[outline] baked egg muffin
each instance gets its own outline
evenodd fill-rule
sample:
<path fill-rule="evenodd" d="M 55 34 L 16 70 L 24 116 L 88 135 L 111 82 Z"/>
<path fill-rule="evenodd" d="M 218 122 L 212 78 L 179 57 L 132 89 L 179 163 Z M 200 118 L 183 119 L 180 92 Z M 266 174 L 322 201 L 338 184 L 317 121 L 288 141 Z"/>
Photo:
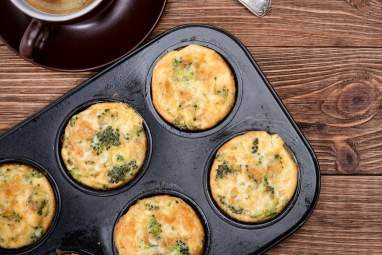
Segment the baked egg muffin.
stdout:
<path fill-rule="evenodd" d="M 61 154 L 64 163 L 69 173 L 77 182 L 93 189 L 106 190 L 119 187 L 129 182 L 138 174 L 144 163 L 147 151 L 147 138 L 142 118 L 135 110 L 125 103 L 115 102 L 104 102 L 95 104 L 83 111 L 73 116 L 68 123 L 63 134 Z"/>
<path fill-rule="evenodd" d="M 266 221 L 276 216 L 286 207 L 293 197 L 297 188 L 298 176 L 298 167 L 294 157 L 284 143 L 283 139 L 278 134 L 269 134 L 264 131 L 251 131 L 233 138 L 225 143 L 217 152 L 212 164 L 210 171 L 209 181 L 210 189 L 213 199 L 220 209 L 227 215 L 236 220 L 248 223 L 258 223 Z"/>
<path fill-rule="evenodd" d="M 153 104 L 156 110 L 163 119 L 181 130 L 198 131 L 209 129 L 215 126 L 225 118 L 231 111 L 235 103 L 236 97 L 236 86 L 234 77 L 230 68 L 223 58 L 214 50 L 198 45 L 193 44 L 179 50 L 175 50 L 168 53 L 159 60 L 153 71 L 151 92 Z"/>
<path fill-rule="evenodd" d="M 47 231 L 51 224 L 55 214 L 56 206 L 55 194 L 48 179 L 38 170 L 28 165 L 16 163 L 5 163 L 0 165 L 0 247 L 6 249 L 15 249 L 24 247 L 32 244 L 40 240 Z"/>
<path fill-rule="evenodd" d="M 114 232 L 114 242 L 119 255 L 141 254 L 148 255 L 166 254 L 171 255 L 201 255 L 204 250 L 204 245 L 205 235 L 203 226 L 196 212 L 184 201 L 180 198 L 168 195 L 158 195 L 139 200 L 128 209 L 127 213 L 120 218 L 116 225 Z"/>

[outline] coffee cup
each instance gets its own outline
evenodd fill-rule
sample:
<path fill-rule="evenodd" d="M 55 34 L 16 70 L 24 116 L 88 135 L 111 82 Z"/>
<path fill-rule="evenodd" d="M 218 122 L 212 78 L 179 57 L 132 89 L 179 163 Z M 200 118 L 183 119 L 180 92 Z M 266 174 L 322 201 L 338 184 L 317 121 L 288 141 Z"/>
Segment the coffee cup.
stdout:
<path fill-rule="evenodd" d="M 49 24 L 52 23 L 68 22 L 74 20 L 87 14 L 97 7 L 103 0 L 65 0 L 61 1 L 43 0 L 11 0 L 12 3 L 21 11 L 32 18 L 30 23 L 24 33 L 20 42 L 19 49 L 20 55 L 26 58 L 33 58 L 34 54 L 43 48 L 49 36 Z"/>

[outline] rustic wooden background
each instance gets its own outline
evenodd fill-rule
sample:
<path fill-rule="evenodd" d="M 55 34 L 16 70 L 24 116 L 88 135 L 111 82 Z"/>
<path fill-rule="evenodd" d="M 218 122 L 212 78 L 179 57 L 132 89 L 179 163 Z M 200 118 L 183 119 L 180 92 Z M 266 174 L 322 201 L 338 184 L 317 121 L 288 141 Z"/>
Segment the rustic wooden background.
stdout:
<path fill-rule="evenodd" d="M 240 38 L 250 50 L 313 146 L 320 162 L 322 174 L 322 189 L 319 203 L 308 223 L 294 235 L 271 250 L 268 254 L 382 254 L 382 107 L 381 103 L 382 77 L 382 0 L 273 0 L 273 9 L 271 15 L 264 18 L 256 18 L 235 0 L 169 0 L 165 14 L 154 34 L 184 23 L 208 23 L 224 28 Z M 51 102 L 90 76 L 92 73 L 58 73 L 34 66 L 17 56 L 0 41 L 0 134 Z"/>

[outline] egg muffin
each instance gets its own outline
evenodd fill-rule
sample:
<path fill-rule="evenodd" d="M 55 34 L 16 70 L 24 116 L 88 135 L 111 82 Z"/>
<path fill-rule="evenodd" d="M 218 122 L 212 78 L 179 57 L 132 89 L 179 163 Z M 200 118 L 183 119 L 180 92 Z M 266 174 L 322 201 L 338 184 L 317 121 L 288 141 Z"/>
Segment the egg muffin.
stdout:
<path fill-rule="evenodd" d="M 202 224 L 196 212 L 184 201 L 180 198 L 168 195 L 159 195 L 139 200 L 129 208 L 126 214 L 121 217 L 116 225 L 114 232 L 114 241 L 119 255 L 137 254 L 154 255 L 158 254 L 181 255 L 199 255 L 203 253 L 205 236 L 204 229 Z"/>
<path fill-rule="evenodd" d="M 147 151 L 147 138 L 142 118 L 135 110 L 125 103 L 115 102 L 104 102 L 95 104 L 83 111 L 73 116 L 68 123 L 63 134 L 61 154 L 64 163 L 69 173 L 77 182 L 93 189 L 106 190 L 119 187 L 129 182 L 138 174 L 144 163 Z"/>
<path fill-rule="evenodd" d="M 272 134 L 262 131 L 251 131 L 233 138 L 224 144 L 217 152 L 212 164 L 209 178 L 210 189 L 213 199 L 221 210 L 230 217 L 236 220 L 248 223 L 258 223 L 266 221 L 278 215 L 288 204 L 295 194 L 298 180 L 298 166 L 293 156 L 284 143 L 283 139 L 277 134 Z"/>
<path fill-rule="evenodd" d="M 235 103 L 236 97 L 236 84 L 232 71 L 226 62 L 218 53 L 211 49 L 201 46 L 193 44 L 179 50 L 175 50 L 168 53 L 158 61 L 153 71 L 151 92 L 153 104 L 156 110 L 162 118 L 171 124 L 182 130 L 199 131 L 209 129 L 215 126 L 225 118 L 231 111 Z"/>
<path fill-rule="evenodd" d="M 15 249 L 24 247 L 32 244 L 40 240 L 47 231 L 51 224 L 55 214 L 56 206 L 55 194 L 48 179 L 38 170 L 28 165 L 15 163 L 6 163 L 0 165 L 0 247 L 6 249 Z"/>

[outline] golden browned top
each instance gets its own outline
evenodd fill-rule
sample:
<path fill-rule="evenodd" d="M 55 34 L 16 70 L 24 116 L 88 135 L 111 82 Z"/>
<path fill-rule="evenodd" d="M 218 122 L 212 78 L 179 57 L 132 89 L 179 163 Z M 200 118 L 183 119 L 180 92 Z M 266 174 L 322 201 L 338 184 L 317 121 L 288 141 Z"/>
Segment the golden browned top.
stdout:
<path fill-rule="evenodd" d="M 271 135 L 263 131 L 252 131 L 236 137 L 228 141 L 218 150 L 210 171 L 210 187 L 213 198 L 220 208 L 229 216 L 240 221 L 253 223 L 262 222 L 274 217 L 284 209 L 294 195 L 297 186 L 298 174 L 298 167 L 293 156 L 285 145 L 283 139 L 277 134 Z"/>
<path fill-rule="evenodd" d="M 22 164 L 12 163 L 0 164 L 0 247 L 8 249 L 20 248 L 31 244 L 38 241 L 42 237 L 49 227 L 55 214 L 56 204 L 54 192 L 49 182 L 45 176 L 37 170 L 30 166 Z"/>
<path fill-rule="evenodd" d="M 61 153 L 64 162 L 69 172 L 75 180 L 89 187 L 97 189 L 109 189 L 121 186 L 133 179 L 142 167 L 146 156 L 147 146 L 147 139 L 142 117 L 132 108 L 126 104 L 114 102 L 96 103 L 95 104 L 71 118 L 65 129 Z"/>
<path fill-rule="evenodd" d="M 160 59 L 154 68 L 152 80 L 152 98 L 154 107 L 163 118 L 167 121 L 180 129 L 187 130 L 205 130 L 213 127 L 225 118 L 230 112 L 234 106 L 236 95 L 236 86 L 234 77 L 230 68 L 225 61 L 218 53 L 211 49 L 197 45 L 190 45 L 180 50 L 170 52 Z"/>
<path fill-rule="evenodd" d="M 121 217 L 116 226 L 114 233 L 115 245 L 120 255 L 140 254 L 151 255 L 161 254 L 182 255 L 199 255 L 203 253 L 205 236 L 204 229 L 197 214 L 188 204 L 181 199 L 173 196 L 165 195 L 159 195 L 140 200 L 135 204 L 129 208 L 127 213 Z"/>

